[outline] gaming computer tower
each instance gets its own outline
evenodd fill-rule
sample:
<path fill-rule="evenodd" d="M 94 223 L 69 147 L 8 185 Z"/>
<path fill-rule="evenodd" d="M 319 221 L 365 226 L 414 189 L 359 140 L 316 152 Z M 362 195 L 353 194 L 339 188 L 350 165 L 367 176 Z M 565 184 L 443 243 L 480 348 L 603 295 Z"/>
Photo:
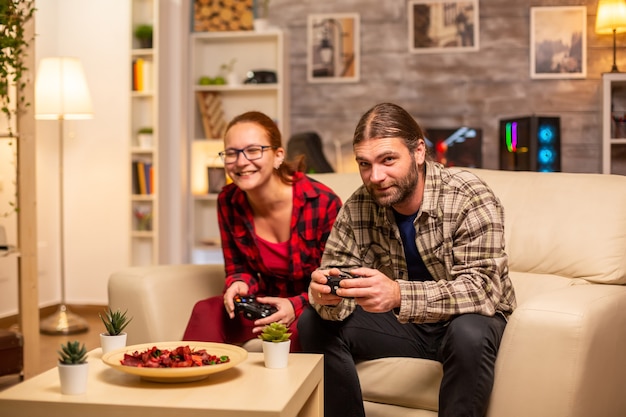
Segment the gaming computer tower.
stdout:
<path fill-rule="evenodd" d="M 527 116 L 500 120 L 500 170 L 521 171 L 556 172 L 561 171 L 561 148 L 560 117 Z"/>

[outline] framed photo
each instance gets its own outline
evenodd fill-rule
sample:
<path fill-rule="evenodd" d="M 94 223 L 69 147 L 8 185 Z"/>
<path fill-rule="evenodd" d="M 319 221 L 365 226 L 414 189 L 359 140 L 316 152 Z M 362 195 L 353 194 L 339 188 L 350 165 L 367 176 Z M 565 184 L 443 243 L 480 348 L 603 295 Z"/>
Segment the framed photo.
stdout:
<path fill-rule="evenodd" d="M 308 16 L 307 31 L 307 81 L 314 83 L 337 82 L 358 82 L 360 75 L 360 19 L 357 13 L 344 13 L 342 14 L 313 14 Z"/>
<path fill-rule="evenodd" d="M 532 7 L 530 23 L 530 76 L 534 79 L 581 78 L 586 78 L 586 39 L 587 17 L 586 6 L 561 6 L 557 7 Z"/>
<path fill-rule="evenodd" d="M 479 5 L 478 0 L 446 1 L 441 0 L 410 0 L 408 4 L 409 36 L 409 51 L 413 53 L 469 52 L 479 50 Z"/>

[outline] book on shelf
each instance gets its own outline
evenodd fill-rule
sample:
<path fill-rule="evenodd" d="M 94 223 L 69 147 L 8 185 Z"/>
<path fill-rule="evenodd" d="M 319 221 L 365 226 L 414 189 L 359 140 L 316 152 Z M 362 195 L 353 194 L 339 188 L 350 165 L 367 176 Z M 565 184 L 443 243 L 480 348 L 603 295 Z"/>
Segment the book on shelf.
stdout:
<path fill-rule="evenodd" d="M 137 160 L 132 162 L 132 168 L 133 194 L 144 195 L 149 195 L 154 193 L 154 174 L 153 163 L 146 161 Z"/>
<path fill-rule="evenodd" d="M 142 58 L 138 58 L 133 61 L 132 66 L 132 87 L 133 91 L 152 91 L 153 87 L 153 64 L 151 60 Z"/>

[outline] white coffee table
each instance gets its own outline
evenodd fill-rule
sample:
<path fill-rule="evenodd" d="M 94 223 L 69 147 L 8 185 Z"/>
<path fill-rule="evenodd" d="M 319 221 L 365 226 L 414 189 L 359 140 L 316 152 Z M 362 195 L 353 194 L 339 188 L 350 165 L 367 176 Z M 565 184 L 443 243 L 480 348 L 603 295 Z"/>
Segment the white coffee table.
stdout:
<path fill-rule="evenodd" d="M 264 367 L 262 353 L 249 353 L 247 360 L 235 367 L 197 382 L 168 384 L 142 381 L 138 376 L 126 374 L 111 368 L 101 361 L 101 350 L 97 348 L 89 353 L 90 370 L 87 393 L 83 395 L 61 395 L 57 368 L 52 369 L 5 390 L 0 393 L 0 417 L 62 417 L 100 417 L 122 416 L 155 417 L 201 417 L 281 416 L 323 417 L 323 356 L 314 354 L 290 354 L 288 367 L 284 369 L 269 369 Z"/>

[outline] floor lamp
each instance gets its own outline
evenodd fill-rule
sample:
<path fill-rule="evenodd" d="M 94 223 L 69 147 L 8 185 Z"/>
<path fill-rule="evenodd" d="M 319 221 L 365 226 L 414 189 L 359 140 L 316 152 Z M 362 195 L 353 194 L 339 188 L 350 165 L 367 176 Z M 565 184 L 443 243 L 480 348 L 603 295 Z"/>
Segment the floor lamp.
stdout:
<path fill-rule="evenodd" d="M 35 119 L 58 120 L 59 130 L 59 191 L 60 258 L 61 302 L 59 308 L 54 314 L 42 320 L 40 324 L 40 332 L 48 334 L 70 334 L 88 331 L 88 324 L 83 318 L 71 312 L 66 305 L 65 271 L 64 214 L 64 174 L 63 169 L 64 139 L 64 120 L 74 120 L 89 119 L 93 117 L 91 100 L 81 63 L 77 58 L 63 57 L 43 58 L 40 63 L 35 83 Z"/>
<path fill-rule="evenodd" d="M 598 34 L 613 34 L 613 63 L 611 71 L 612 73 L 620 72 L 616 64 L 616 34 L 626 32 L 626 0 L 599 0 L 597 9 L 597 13 L 595 31 Z"/>

